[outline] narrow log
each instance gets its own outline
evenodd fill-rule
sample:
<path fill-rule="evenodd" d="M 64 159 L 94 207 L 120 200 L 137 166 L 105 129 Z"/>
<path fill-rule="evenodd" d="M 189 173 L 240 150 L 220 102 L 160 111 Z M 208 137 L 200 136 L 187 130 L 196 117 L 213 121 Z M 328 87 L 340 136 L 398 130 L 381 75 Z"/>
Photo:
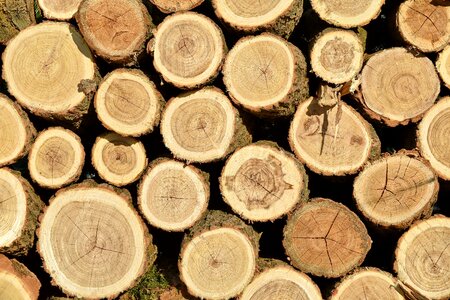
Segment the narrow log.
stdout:
<path fill-rule="evenodd" d="M 222 171 L 220 179 L 220 188 L 224 201 L 231 206 L 234 212 L 238 214 L 243 218 L 252 221 L 273 221 L 290 212 L 298 204 L 305 203 L 308 199 L 308 179 L 304 167 L 292 154 L 285 151 L 275 143 L 267 141 L 261 141 L 239 149 L 228 159 Z"/>
<path fill-rule="evenodd" d="M 0 44 L 5 44 L 22 30 L 31 25 L 35 25 L 36 21 L 34 6 L 34 0 L 0 0 Z"/>
<path fill-rule="evenodd" d="M 289 142 L 293 151 L 299 160 L 304 163 L 313 171 L 319 174 L 330 176 L 341 176 L 358 172 L 366 162 L 376 159 L 379 155 L 381 146 L 380 141 L 373 127 L 367 122 L 352 108 L 341 100 L 335 105 L 330 107 L 318 105 L 320 100 L 311 99 L 299 105 L 291 125 L 289 133 Z"/>
<path fill-rule="evenodd" d="M 160 11 L 166 14 L 174 13 L 176 12 L 183 11 L 187 11 L 193 9 L 198 6 L 202 4 L 205 0 L 188 0 L 190 1 L 182 0 L 150 0 L 150 2 L 156 6 Z"/>
<path fill-rule="evenodd" d="M 328 1 L 316 0 L 311 0 L 312 7 L 323 20 L 338 27 L 349 28 L 366 25 L 376 18 L 380 15 L 381 8 L 384 4 L 386 0 L 332 0 Z"/>
<path fill-rule="evenodd" d="M 442 300 L 450 298 L 450 288 L 449 284 L 450 278 L 450 253 L 449 249 L 450 231 L 450 218 L 440 215 L 436 215 L 429 219 L 415 223 L 407 232 L 403 234 L 398 243 L 395 253 L 394 269 L 397 273 L 400 280 L 415 293 L 419 295 L 424 299 L 438 299 Z"/>
<path fill-rule="evenodd" d="M 39 196 L 35 194 L 33 187 L 19 173 L 3 167 L 0 171 L 0 206 L 2 225 L 0 228 L 0 252 L 13 255 L 27 255 L 34 244 L 35 231 L 38 223 L 37 219 L 44 205 Z"/>
<path fill-rule="evenodd" d="M 360 268 L 356 270 L 351 274 L 343 278 L 336 286 L 328 300 L 348 300 L 371 299 L 400 300 L 404 300 L 405 298 L 401 292 L 402 291 L 397 290 L 398 280 L 389 273 L 376 268 L 371 267 L 369 268 Z"/>
<path fill-rule="evenodd" d="M 329 28 L 321 32 L 315 40 L 311 50 L 311 63 L 312 69 L 317 76 L 330 83 L 337 84 L 348 82 L 358 75 L 363 66 L 364 54 L 364 47 L 362 42 L 358 36 L 353 31 Z"/>
<path fill-rule="evenodd" d="M 77 11 L 82 0 L 37 0 L 39 6 L 45 18 L 50 19 L 65 21 L 72 19 Z"/>
<path fill-rule="evenodd" d="M 273 34 L 264 33 L 257 36 L 245 37 L 239 40 L 228 54 L 223 69 L 223 80 L 230 96 L 233 101 L 247 110 L 257 115 L 264 116 L 289 116 L 293 114 L 298 103 L 307 99 L 309 92 L 306 61 L 302 53 L 296 46 Z"/>
<path fill-rule="evenodd" d="M 439 188 L 438 179 L 434 172 L 426 161 L 417 157 L 418 155 L 404 151 L 391 156 L 386 156 L 365 167 L 355 180 L 354 185 L 353 196 L 360 211 L 370 222 L 378 226 L 401 229 L 406 229 L 416 220 L 425 217 L 430 217 L 432 212 L 433 206 L 437 199 Z"/>
<path fill-rule="evenodd" d="M 137 63 L 139 55 L 144 52 L 147 39 L 151 35 L 151 31 L 154 27 L 152 20 L 146 8 L 141 0 L 84 0 L 80 5 L 77 13 L 75 17 L 79 28 L 90 48 L 99 56 L 108 62 L 123 65 L 132 65 Z"/>
<path fill-rule="evenodd" d="M 212 5 L 217 16 L 225 25 L 238 32 L 244 34 L 264 32 L 270 32 L 281 36 L 287 39 L 291 34 L 301 18 L 303 11 L 303 0 L 281 0 L 258 2 L 247 0 L 213 0 Z"/>
<path fill-rule="evenodd" d="M 227 299 L 237 296 L 250 282 L 254 274 L 258 253 L 259 235 L 249 226 L 235 216 L 218 211 L 210 211 L 205 218 L 195 225 L 184 238 L 180 255 L 179 263 L 180 277 L 187 287 L 190 294 L 197 297 L 211 299 Z"/>
<path fill-rule="evenodd" d="M 41 132 L 37 137 L 30 151 L 28 161 L 28 167 L 32 180 L 42 187 L 52 189 L 57 189 L 74 182 L 80 177 L 84 165 L 85 157 L 85 152 L 81 140 L 76 134 L 69 130 L 59 127 L 51 127 Z"/>
<path fill-rule="evenodd" d="M 10 99 L 5 94 L 0 94 L 0 167 L 3 166 L 12 164 L 21 158 L 28 154 L 28 152 L 36 135 L 36 131 L 33 125 L 30 121 L 27 115 L 18 104 Z"/>
<path fill-rule="evenodd" d="M 92 164 L 102 179 L 116 186 L 121 187 L 133 183 L 139 179 L 147 166 L 148 160 L 144 146 L 139 140 L 129 137 L 124 137 L 116 133 L 108 132 L 98 136 L 92 149 L 91 159 Z"/>
<path fill-rule="evenodd" d="M 154 226 L 167 231 L 183 231 L 193 226 L 205 213 L 208 205 L 210 193 L 209 182 L 209 175 L 194 167 L 175 160 L 160 158 L 151 163 L 147 172 L 143 177 L 138 190 L 138 201 L 139 207 L 148 222 Z"/>
<path fill-rule="evenodd" d="M 446 6 L 433 4 L 431 0 L 422 0 L 418 1 L 414 0 L 406 0 L 401 4 L 397 13 L 397 26 L 400 33 L 406 42 L 416 47 L 421 51 L 426 52 L 436 52 L 442 50 L 450 41 L 450 7 Z"/>
<path fill-rule="evenodd" d="M 344 275 L 362 263 L 371 247 L 371 239 L 367 232 L 366 228 L 357 215 L 343 205 L 328 199 L 317 198 L 300 207 L 290 216 L 284 229 L 284 237 L 283 244 L 287 254 L 295 267 L 304 272 L 317 276 L 322 276 L 328 278 L 336 278 Z"/>
<path fill-rule="evenodd" d="M 35 274 L 32 273 L 26 266 L 14 259 L 9 259 L 0 253 L 0 287 L 2 299 L 24 299 L 37 300 L 39 296 L 39 291 L 41 287 L 41 284 Z"/>
<path fill-rule="evenodd" d="M 210 19 L 204 15 L 192 12 L 183 12 L 166 17 L 162 23 L 157 28 L 154 41 L 150 42 L 149 49 L 154 58 L 153 63 L 155 68 L 161 75 L 165 81 L 181 89 L 193 89 L 201 87 L 212 82 L 218 75 L 224 59 L 227 49 L 224 36 L 220 28 Z"/>
<path fill-rule="evenodd" d="M 41 217 L 41 225 L 38 231 L 38 240 L 37 249 L 41 256 L 44 264 L 44 268 L 53 279 L 52 283 L 58 286 L 68 295 L 85 298 L 113 298 L 138 282 L 139 277 L 153 264 L 157 252 L 147 228 L 137 213 L 132 207 L 130 194 L 125 190 L 119 190 L 105 184 L 99 185 L 92 181 L 87 181 L 58 191 Z"/>
<path fill-rule="evenodd" d="M 423 157 L 427 159 L 436 173 L 445 180 L 450 180 L 450 155 L 449 151 L 450 147 L 450 141 L 449 137 L 450 127 L 450 97 L 448 96 L 440 99 L 425 115 L 418 127 L 417 135 L 418 147 Z"/>
<path fill-rule="evenodd" d="M 450 89 L 450 45 L 449 45 L 441 52 L 440 53 L 436 62 L 436 67 L 441 78 L 443 82 L 448 89 Z"/>
<path fill-rule="evenodd" d="M 371 118 L 381 121 L 389 126 L 407 125 L 410 122 L 416 122 L 420 120 L 425 112 L 431 107 L 439 95 L 440 89 L 440 81 L 433 63 L 426 56 L 416 56 L 404 48 L 391 48 L 380 51 L 371 57 L 363 68 L 361 82 L 362 95 L 363 99 L 360 99 L 366 111 Z"/>
<path fill-rule="evenodd" d="M 177 158 L 193 162 L 198 162 L 203 163 L 220 160 L 237 148 L 247 145 L 251 142 L 251 137 L 241 120 L 238 112 L 232 105 L 229 99 L 218 88 L 208 87 L 195 92 L 187 93 L 173 98 L 169 100 L 163 113 L 161 123 L 161 133 L 165 144 Z"/>
<path fill-rule="evenodd" d="M 124 136 L 132 136 L 136 137 L 150 133 L 159 124 L 161 112 L 165 104 L 163 97 L 156 88 L 155 84 L 141 71 L 137 69 L 116 69 L 104 77 L 98 88 L 94 101 L 96 111 L 97 115 L 103 126 Z"/>
<path fill-rule="evenodd" d="M 89 49 L 81 36 L 72 25 L 62 22 L 44 22 L 23 30 L 13 39 L 9 42 L 2 55 L 3 69 L 3 77 L 7 83 L 9 91 L 21 105 L 34 114 L 50 120 L 61 120 L 69 123 L 75 127 L 79 126 L 81 118 L 87 113 L 91 100 L 77 87 L 82 80 L 96 80 L 96 69 Z"/>

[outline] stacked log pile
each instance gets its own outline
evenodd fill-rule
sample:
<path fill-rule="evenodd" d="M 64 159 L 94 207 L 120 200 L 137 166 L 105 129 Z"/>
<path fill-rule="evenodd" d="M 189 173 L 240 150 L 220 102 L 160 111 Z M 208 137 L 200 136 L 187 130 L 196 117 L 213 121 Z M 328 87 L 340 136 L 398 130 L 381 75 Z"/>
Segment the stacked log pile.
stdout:
<path fill-rule="evenodd" d="M 254 300 L 299 299 L 379 299 L 444 300 L 450 297 L 450 3 L 446 0 L 258 0 L 0 0 L 0 44 L 2 76 L 0 80 L 0 299 L 119 299 L 123 300 L 242 299 Z"/>

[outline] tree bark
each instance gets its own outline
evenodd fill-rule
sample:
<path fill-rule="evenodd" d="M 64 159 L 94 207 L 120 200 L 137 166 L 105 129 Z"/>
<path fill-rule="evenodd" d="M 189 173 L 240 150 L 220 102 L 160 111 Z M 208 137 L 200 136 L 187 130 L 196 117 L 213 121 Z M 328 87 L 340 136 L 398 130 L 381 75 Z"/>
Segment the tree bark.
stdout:
<path fill-rule="evenodd" d="M 36 24 L 36 20 L 34 6 L 34 0 L 0 0 L 0 44 L 6 45 L 5 44 L 22 30 L 31 25 Z"/>

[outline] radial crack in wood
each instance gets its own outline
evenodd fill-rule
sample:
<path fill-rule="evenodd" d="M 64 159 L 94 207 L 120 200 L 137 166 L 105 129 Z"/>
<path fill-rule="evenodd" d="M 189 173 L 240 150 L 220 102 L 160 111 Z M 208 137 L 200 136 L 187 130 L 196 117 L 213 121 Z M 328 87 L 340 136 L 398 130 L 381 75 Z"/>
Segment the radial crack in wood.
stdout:
<path fill-rule="evenodd" d="M 161 12 L 168 14 L 181 11 L 187 11 L 193 9 L 198 6 L 202 4 L 205 0 L 150 0 L 150 2 L 154 4 Z"/>
<path fill-rule="evenodd" d="M 447 88 L 450 89 L 450 45 L 449 45 L 440 53 L 436 62 L 436 67 L 441 78 Z"/>
<path fill-rule="evenodd" d="M 41 8 L 43 14 L 47 19 L 64 20 L 68 20 L 72 19 L 77 11 L 82 0 L 38 0 L 39 7 Z"/>

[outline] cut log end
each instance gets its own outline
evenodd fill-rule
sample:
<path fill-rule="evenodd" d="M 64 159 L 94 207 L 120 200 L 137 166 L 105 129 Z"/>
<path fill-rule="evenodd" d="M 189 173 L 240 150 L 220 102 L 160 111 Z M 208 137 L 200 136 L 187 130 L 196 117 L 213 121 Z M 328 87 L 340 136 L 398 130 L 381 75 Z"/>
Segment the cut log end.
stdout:
<path fill-rule="evenodd" d="M 359 210 L 374 224 L 383 226 L 403 229 L 408 227 L 414 221 L 422 217 L 429 217 L 432 211 L 432 207 L 436 201 L 439 188 L 439 185 L 437 177 L 429 166 L 420 160 L 409 155 L 400 153 L 396 155 L 383 158 L 366 167 L 355 180 L 353 195 Z"/>
<path fill-rule="evenodd" d="M 363 64 L 364 54 L 364 47 L 360 39 L 353 31 L 334 29 L 325 29 L 319 36 L 314 43 L 311 53 L 311 66 L 316 75 L 328 82 L 336 84 L 341 84 L 352 80 L 355 76 L 359 74 Z"/>
<path fill-rule="evenodd" d="M 209 200 L 209 182 L 204 174 L 199 169 L 174 160 L 160 159 L 153 162 L 144 176 L 139 187 L 138 196 L 138 204 L 146 219 L 154 226 L 167 231 L 182 231 L 194 225 L 203 215 L 207 208 Z"/>
<path fill-rule="evenodd" d="M 289 133 L 289 141 L 292 149 L 301 162 L 305 163 L 310 169 L 317 173 L 330 176 L 340 176 L 348 174 L 353 174 L 359 171 L 366 162 L 374 159 L 379 156 L 381 145 L 378 137 L 372 126 L 368 123 L 353 109 L 342 101 L 331 107 L 321 107 L 317 99 L 311 99 L 299 105 L 291 125 Z"/>
<path fill-rule="evenodd" d="M 266 270 L 255 277 L 251 283 L 247 286 L 239 299 L 244 300 L 270 300 L 275 299 L 298 300 L 308 299 L 313 300 L 318 300 L 322 299 L 321 293 L 318 287 L 306 274 L 299 272 L 288 266 L 278 266 Z"/>
<path fill-rule="evenodd" d="M 151 18 L 146 8 L 143 4 L 141 0 L 87 0 L 82 2 L 76 15 L 76 20 L 82 34 L 93 51 L 98 55 L 107 61 L 118 64 L 127 65 L 136 63 L 138 57 L 145 49 L 145 43 L 153 27 Z"/>
<path fill-rule="evenodd" d="M 447 96 L 440 99 L 425 115 L 418 127 L 417 136 L 418 142 L 418 146 L 423 157 L 425 157 L 430 163 L 435 172 L 442 178 L 446 180 L 450 180 L 450 155 L 449 151 L 450 147 L 450 141 L 448 137 L 450 130 L 450 97 Z"/>
<path fill-rule="evenodd" d="M 153 63 L 155 68 L 162 76 L 166 81 L 181 89 L 192 89 L 204 86 L 216 78 L 222 65 L 227 48 L 223 34 L 221 30 L 212 20 L 205 16 L 194 12 L 184 12 L 168 16 L 164 20 L 158 27 L 155 36 L 153 50 L 152 48 L 154 59 Z"/>
<path fill-rule="evenodd" d="M 151 237 L 145 225 L 136 212 L 132 209 L 130 193 L 115 190 L 111 187 L 89 181 L 60 191 L 51 200 L 41 219 L 41 226 L 38 232 L 38 244 L 37 248 L 43 260 L 45 269 L 53 279 L 53 283 L 59 286 L 66 294 L 84 298 L 113 298 L 136 283 L 138 279 L 152 263 L 156 254 L 156 250 L 151 242 Z"/>
<path fill-rule="evenodd" d="M 330 0 L 326 1 L 318 0 L 311 0 L 311 4 L 313 8 L 323 20 L 338 27 L 349 28 L 366 25 L 378 16 L 385 1 L 386 0 Z"/>
<path fill-rule="evenodd" d="M 436 67 L 440 75 L 442 80 L 448 89 L 450 89 L 450 46 L 447 46 L 439 55 L 438 59 L 436 63 Z"/>
<path fill-rule="evenodd" d="M 124 136 L 140 136 L 152 132 L 159 123 L 161 112 L 165 103 L 163 98 L 152 81 L 140 70 L 124 69 L 116 69 L 107 75 L 99 86 L 98 90 L 95 96 L 95 106 L 98 118 L 105 127 L 118 133 Z"/>
<path fill-rule="evenodd" d="M 168 14 L 177 12 L 182 11 L 187 11 L 193 9 L 198 6 L 202 4 L 205 0 L 188 0 L 190 1 L 184 0 L 150 0 L 150 2 L 154 4 L 161 12 Z"/>
<path fill-rule="evenodd" d="M 44 16 L 48 19 L 62 20 L 63 21 L 72 19 L 77 11 L 82 0 L 38 0 L 39 7 L 40 7 Z"/>
<path fill-rule="evenodd" d="M 35 274 L 34 274 L 24 265 L 14 259 L 10 260 L 5 255 L 0 254 L 0 290 L 2 291 L 1 295 L 2 299 L 24 299 L 37 300 L 39 295 L 39 291 L 41 287 L 41 284 Z"/>
<path fill-rule="evenodd" d="M 371 239 L 367 232 L 366 228 L 359 218 L 345 206 L 327 199 L 318 198 L 302 206 L 290 217 L 284 230 L 284 237 L 283 244 L 287 254 L 290 258 L 293 265 L 304 272 L 310 273 L 316 276 L 321 276 L 329 278 L 336 278 L 344 275 L 362 263 L 371 247 Z"/>
<path fill-rule="evenodd" d="M 296 205 L 307 201 L 308 195 L 308 178 L 302 165 L 290 154 L 273 143 L 262 141 L 239 149 L 227 160 L 220 179 L 220 188 L 225 202 L 229 204 L 235 212 L 244 218 L 253 221 L 272 221 L 290 212 Z"/>
<path fill-rule="evenodd" d="M 132 183 L 139 179 L 147 165 L 147 160 L 146 151 L 143 144 L 136 139 L 129 137 L 124 137 L 112 132 L 103 134 L 97 138 L 93 146 L 91 160 L 100 177 L 113 185 L 121 187 Z"/>
<path fill-rule="evenodd" d="M 427 57 L 421 56 L 416 57 L 414 54 L 403 48 L 391 48 L 379 52 L 373 55 L 368 61 L 363 69 L 362 73 L 361 86 L 365 109 L 372 118 L 383 121 L 387 126 L 396 126 L 400 124 L 404 125 L 410 122 L 416 122 L 420 120 L 423 115 L 433 104 L 437 98 L 440 92 L 440 81 L 434 65 Z"/>
<path fill-rule="evenodd" d="M 419 222 L 413 225 L 399 240 L 395 254 L 396 259 L 394 263 L 394 268 L 398 274 L 398 278 L 407 286 L 425 299 L 448 299 L 450 296 L 450 287 L 448 283 L 450 282 L 450 255 L 448 242 L 450 239 L 450 218 L 441 215 L 437 215 L 429 219 Z"/>
<path fill-rule="evenodd" d="M 226 58 L 223 70 L 224 82 L 230 96 L 237 104 L 255 114 L 288 116 L 293 114 L 297 103 L 305 100 L 309 95 L 306 63 L 303 55 L 298 48 L 276 35 L 264 33 L 258 36 L 245 37 L 238 41 Z"/>
<path fill-rule="evenodd" d="M 422 1 L 406 0 L 400 6 L 397 15 L 397 25 L 401 35 L 408 43 L 416 47 L 423 52 L 436 52 L 442 50 L 450 41 L 450 7 L 443 5 L 436 5 L 429 1 Z"/>

